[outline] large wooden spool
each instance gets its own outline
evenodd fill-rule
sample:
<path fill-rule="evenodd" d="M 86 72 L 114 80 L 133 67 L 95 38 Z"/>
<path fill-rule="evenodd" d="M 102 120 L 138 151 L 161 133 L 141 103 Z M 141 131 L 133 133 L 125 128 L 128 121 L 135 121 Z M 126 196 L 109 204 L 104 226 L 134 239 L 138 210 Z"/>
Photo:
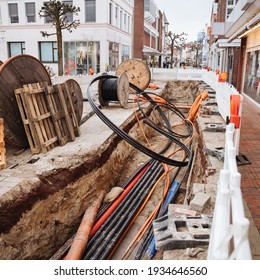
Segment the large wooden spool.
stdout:
<path fill-rule="evenodd" d="M 140 60 L 136 59 L 130 59 L 122 62 L 118 67 L 116 71 L 116 76 L 120 76 L 123 72 L 127 75 L 128 79 L 129 82 L 133 84 L 139 88 L 143 91 L 147 88 L 149 84 L 151 79 L 151 75 L 150 70 L 147 65 Z"/>
<path fill-rule="evenodd" d="M 5 128 L 5 141 L 10 145 L 16 148 L 24 148 L 29 146 L 19 109 L 15 97 L 14 90 L 22 87 L 26 84 L 31 84 L 41 82 L 45 82 L 51 86 L 51 80 L 49 75 L 45 67 L 39 60 L 32 56 L 28 55 L 18 55 L 13 57 L 12 57 L 3 63 L 0 68 L 0 118 L 4 118 Z"/>
<path fill-rule="evenodd" d="M 70 92 L 74 110 L 75 112 L 78 123 L 79 125 L 81 120 L 83 111 L 83 96 L 82 91 L 78 83 L 78 82 L 73 79 L 70 79 L 66 81 L 66 83 Z"/>

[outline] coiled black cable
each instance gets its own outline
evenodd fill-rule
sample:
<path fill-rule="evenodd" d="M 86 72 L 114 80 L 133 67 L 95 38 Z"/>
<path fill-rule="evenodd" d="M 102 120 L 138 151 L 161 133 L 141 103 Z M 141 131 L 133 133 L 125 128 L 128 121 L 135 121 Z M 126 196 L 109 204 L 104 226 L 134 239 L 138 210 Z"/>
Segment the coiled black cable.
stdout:
<path fill-rule="evenodd" d="M 149 156 L 161 162 L 174 166 L 186 166 L 188 163 L 188 161 L 179 161 L 168 158 L 162 155 L 155 152 L 138 142 L 125 132 L 118 127 L 107 118 L 95 104 L 92 99 L 90 93 L 90 88 L 93 83 L 99 80 L 106 79 L 110 77 L 116 78 L 115 77 L 117 76 L 105 75 L 104 76 L 100 76 L 93 79 L 88 88 L 87 93 L 88 99 L 93 110 L 104 123 L 109 127 L 118 135 L 134 147 Z M 183 143 L 176 139 L 175 140 L 176 144 L 181 145 L 183 145 Z M 187 149 L 186 150 L 190 155 L 190 151 Z M 130 86 L 132 87 L 132 85 L 130 82 Z"/>

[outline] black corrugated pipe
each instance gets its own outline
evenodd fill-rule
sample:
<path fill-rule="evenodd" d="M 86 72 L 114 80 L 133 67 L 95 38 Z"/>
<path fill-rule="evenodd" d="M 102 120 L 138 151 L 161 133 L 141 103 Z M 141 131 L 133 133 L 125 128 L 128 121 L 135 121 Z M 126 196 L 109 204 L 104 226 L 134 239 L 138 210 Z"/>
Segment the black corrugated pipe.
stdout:
<path fill-rule="evenodd" d="M 102 242 L 102 238 L 105 237 L 113 228 L 115 232 L 121 225 L 119 222 L 119 218 L 122 214 L 131 212 L 131 207 L 138 203 L 144 194 L 148 192 L 152 183 L 157 180 L 162 173 L 162 167 L 159 162 L 154 162 L 148 169 L 143 176 L 143 179 L 138 182 L 137 184 L 129 193 L 114 212 L 111 215 L 107 220 L 100 228 L 92 238 L 90 241 L 84 258 L 86 259 L 92 255 Z M 102 248 L 104 247 L 106 246 L 102 246 Z"/>
<path fill-rule="evenodd" d="M 109 255 L 112 250 L 131 221 L 133 217 L 137 212 L 140 206 L 143 202 L 148 194 L 150 190 L 150 188 L 146 188 L 145 192 L 138 198 L 134 199 L 130 206 L 128 211 L 124 212 L 122 216 L 120 216 L 120 219 L 122 223 L 118 222 L 118 226 L 111 231 L 105 241 L 102 245 L 95 253 L 91 258 L 92 259 L 106 259 Z M 158 173 L 159 176 L 153 180 L 154 181 L 150 183 L 151 188 L 157 180 L 161 175 L 163 172 L 163 170 L 161 166 L 158 167 L 161 168 L 161 173 Z"/>

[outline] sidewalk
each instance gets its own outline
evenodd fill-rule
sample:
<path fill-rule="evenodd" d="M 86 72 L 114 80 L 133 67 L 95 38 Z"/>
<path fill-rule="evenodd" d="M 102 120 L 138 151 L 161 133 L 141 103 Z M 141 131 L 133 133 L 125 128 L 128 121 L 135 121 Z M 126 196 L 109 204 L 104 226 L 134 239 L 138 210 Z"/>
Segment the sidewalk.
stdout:
<path fill-rule="evenodd" d="M 249 233 L 251 242 L 252 258 L 255 259 L 260 259 L 260 239 L 259 235 L 260 231 L 260 136 L 260 110 L 257 106 L 253 104 L 246 98 L 244 98 L 243 103 L 240 145 L 239 153 L 245 155 L 251 164 L 238 166 L 238 169 L 241 174 L 241 188 L 244 200 L 247 205 L 245 205 L 246 216 L 250 219 L 250 233 Z M 251 226 L 255 223 L 255 228 Z"/>

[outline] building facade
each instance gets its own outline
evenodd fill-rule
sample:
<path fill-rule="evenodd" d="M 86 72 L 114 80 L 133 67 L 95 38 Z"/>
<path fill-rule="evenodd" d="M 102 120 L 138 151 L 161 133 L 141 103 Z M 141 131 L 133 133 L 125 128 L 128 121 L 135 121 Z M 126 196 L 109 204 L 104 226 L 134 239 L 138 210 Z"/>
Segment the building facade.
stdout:
<path fill-rule="evenodd" d="M 62 2 L 81 8 L 78 15 L 67 15 L 70 21 L 76 19 L 80 21 L 80 25 L 70 33 L 66 30 L 63 31 L 63 51 L 64 73 L 73 75 L 89 73 L 90 67 L 97 73 L 115 69 L 124 60 L 132 57 L 133 27 L 134 0 L 74 0 L 68 1 L 66 0 Z M 0 2 L 0 60 L 4 61 L 13 56 L 19 54 L 29 54 L 40 59 L 42 63 L 50 67 L 57 75 L 57 40 L 55 35 L 47 37 L 42 37 L 41 31 L 46 31 L 49 33 L 56 32 L 48 18 L 40 18 L 38 13 L 42 6 L 44 1 L 16 0 L 4 0 Z"/>
<path fill-rule="evenodd" d="M 210 53 L 210 66 L 214 69 L 220 68 L 219 69 L 228 73 L 229 75 L 229 82 L 234 85 L 237 89 L 248 97 L 254 102 L 260 104 L 260 0 L 215 0 L 213 7 L 212 20 L 212 27 Z"/>
<path fill-rule="evenodd" d="M 134 36 L 133 53 L 133 57 L 141 59 L 151 67 L 162 67 L 163 61 L 166 56 L 167 51 L 166 46 L 167 42 L 166 35 L 168 31 L 168 24 L 167 20 L 166 15 L 159 10 L 154 0 L 135 0 L 134 15 Z"/>

